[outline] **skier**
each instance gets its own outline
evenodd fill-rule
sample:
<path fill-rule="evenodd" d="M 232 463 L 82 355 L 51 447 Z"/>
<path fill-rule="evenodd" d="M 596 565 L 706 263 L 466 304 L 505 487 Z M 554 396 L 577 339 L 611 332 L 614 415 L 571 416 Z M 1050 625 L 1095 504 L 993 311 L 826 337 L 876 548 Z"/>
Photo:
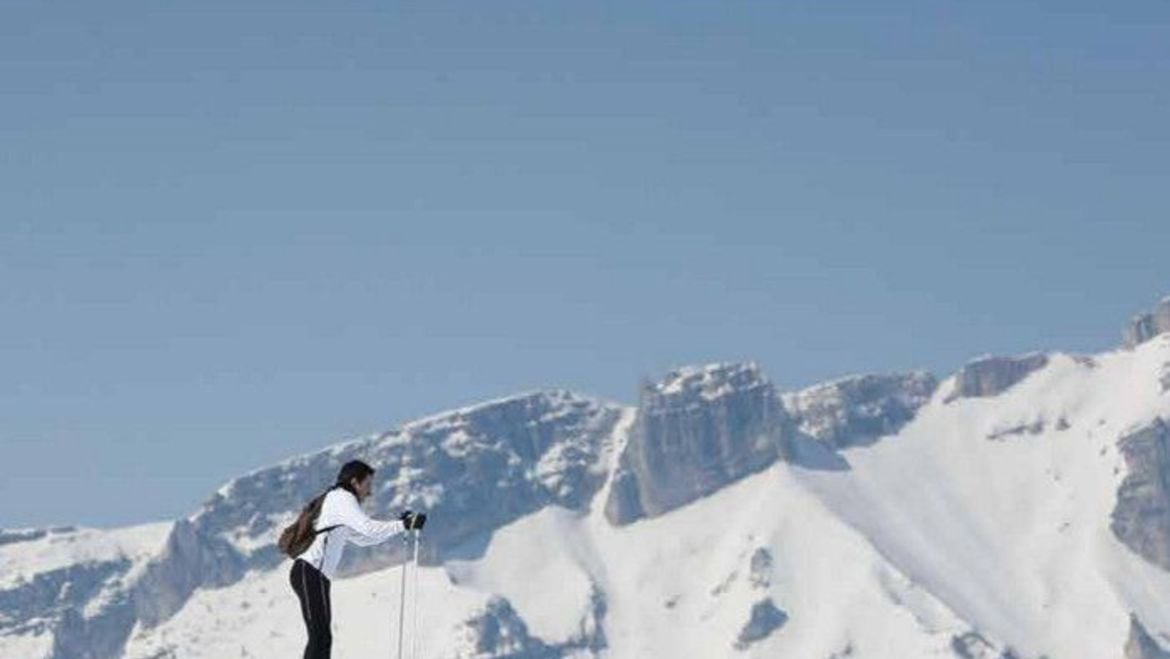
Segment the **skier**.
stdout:
<path fill-rule="evenodd" d="M 384 542 L 409 530 L 422 528 L 426 519 L 426 514 L 405 511 L 398 520 L 378 521 L 366 515 L 359 505 L 372 493 L 374 469 L 360 460 L 347 462 L 341 469 L 334 486 L 307 505 L 296 522 L 284 530 L 278 543 L 281 549 L 295 559 L 290 572 L 290 583 L 300 602 L 302 614 L 308 633 L 303 659 L 329 659 L 332 641 L 330 585 L 339 563 L 346 542 L 367 546 Z"/>

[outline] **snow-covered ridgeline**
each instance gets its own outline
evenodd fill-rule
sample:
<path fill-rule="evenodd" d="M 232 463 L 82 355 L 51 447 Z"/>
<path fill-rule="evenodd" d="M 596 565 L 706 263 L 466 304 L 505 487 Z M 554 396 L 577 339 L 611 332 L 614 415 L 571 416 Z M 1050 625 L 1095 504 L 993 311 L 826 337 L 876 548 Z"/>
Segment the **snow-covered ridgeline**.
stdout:
<path fill-rule="evenodd" d="M 430 602 L 418 642 L 431 657 L 732 656 L 1035 658 L 1161 658 L 1170 630 L 1170 495 L 1162 484 L 1170 481 L 1170 345 L 1154 312 L 1124 349 L 1084 357 L 1050 353 L 978 358 L 941 383 L 927 373 L 851 376 L 791 393 L 777 392 L 755 363 L 686 367 L 642 387 L 638 408 L 624 408 L 558 391 L 523 394 L 423 419 L 391 432 L 345 442 L 236 478 L 186 520 L 133 530 L 3 531 L 0 537 L 0 657 L 206 657 L 294 655 L 303 633 L 273 541 L 280 526 L 352 456 L 377 465 L 381 484 L 370 512 L 386 516 L 405 506 L 427 508 L 437 521 L 426 545 L 420 582 Z M 343 656 L 375 656 L 387 647 L 400 546 L 349 553 L 347 576 L 337 582 L 338 650 Z"/>

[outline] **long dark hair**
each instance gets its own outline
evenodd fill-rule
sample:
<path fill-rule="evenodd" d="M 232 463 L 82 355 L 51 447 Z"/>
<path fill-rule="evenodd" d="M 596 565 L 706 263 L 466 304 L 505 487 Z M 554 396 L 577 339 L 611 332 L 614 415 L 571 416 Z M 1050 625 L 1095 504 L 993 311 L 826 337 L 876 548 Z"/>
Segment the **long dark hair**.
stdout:
<path fill-rule="evenodd" d="M 341 488 L 347 490 L 357 498 L 360 498 L 351 481 L 356 478 L 359 482 L 376 472 L 369 464 L 359 460 L 351 460 L 343 465 L 338 474 L 334 488 Z"/>

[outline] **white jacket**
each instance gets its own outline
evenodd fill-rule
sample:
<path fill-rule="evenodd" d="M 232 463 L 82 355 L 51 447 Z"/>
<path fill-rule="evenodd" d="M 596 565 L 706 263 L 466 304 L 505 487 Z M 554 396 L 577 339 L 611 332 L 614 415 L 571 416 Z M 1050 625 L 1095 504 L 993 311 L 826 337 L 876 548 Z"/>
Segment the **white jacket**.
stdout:
<path fill-rule="evenodd" d="M 340 525 L 330 531 L 318 534 L 310 547 L 296 558 L 306 561 L 322 572 L 327 578 L 332 579 L 340 561 L 344 545 L 348 542 L 363 546 L 381 543 L 405 531 L 405 525 L 399 520 L 381 521 L 370 518 L 361 508 L 357 498 L 346 489 L 336 488 L 327 492 L 315 525 L 315 530 Z"/>

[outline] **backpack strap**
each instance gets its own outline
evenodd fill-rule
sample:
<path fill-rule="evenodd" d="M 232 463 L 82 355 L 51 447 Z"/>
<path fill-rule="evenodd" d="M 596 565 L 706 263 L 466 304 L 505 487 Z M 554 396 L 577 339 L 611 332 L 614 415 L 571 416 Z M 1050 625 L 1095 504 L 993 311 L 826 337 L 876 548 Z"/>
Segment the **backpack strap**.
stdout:
<path fill-rule="evenodd" d="M 323 569 L 323 565 L 326 555 L 328 544 L 328 536 L 326 536 L 323 547 L 320 562 L 319 560 L 318 570 Z M 333 525 L 314 531 L 314 538 L 321 533 L 327 533 L 343 525 L 338 523 L 337 525 Z M 335 485 L 328 489 L 320 498 L 322 505 L 323 505 L 325 497 L 331 491 L 340 487 L 339 485 Z"/>
<path fill-rule="evenodd" d="M 321 558 L 317 567 L 318 571 L 323 570 L 324 561 L 327 556 L 328 540 L 328 536 L 326 536 L 321 553 Z M 326 533 L 343 525 L 334 525 L 315 531 L 315 535 L 325 532 Z"/>

